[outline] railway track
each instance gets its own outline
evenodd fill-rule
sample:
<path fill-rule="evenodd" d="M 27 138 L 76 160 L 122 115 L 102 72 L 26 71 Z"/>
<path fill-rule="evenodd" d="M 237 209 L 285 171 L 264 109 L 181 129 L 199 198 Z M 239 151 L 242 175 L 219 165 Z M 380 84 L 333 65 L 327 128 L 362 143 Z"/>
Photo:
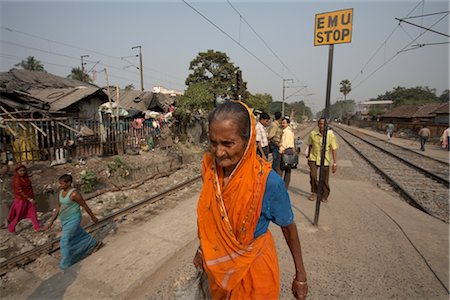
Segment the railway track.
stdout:
<path fill-rule="evenodd" d="M 449 168 L 448 163 L 433 159 L 410 150 L 384 141 L 357 131 L 342 128 L 334 125 L 333 130 L 371 165 L 412 205 L 432 216 L 447 223 L 449 222 L 449 201 L 448 191 L 449 183 L 448 176 Z"/>
<path fill-rule="evenodd" d="M 134 212 L 146 205 L 154 203 L 188 186 L 202 178 L 198 175 L 158 193 L 108 215 L 99 220 L 99 222 L 95 224 L 90 224 L 84 228 L 85 230 L 90 233 L 94 232 L 121 218 Z M 31 250 L 10 258 L 0 264 L 0 276 L 2 276 L 14 268 L 23 266 L 30 263 L 43 255 L 53 253 L 59 249 L 59 243 L 60 239 L 56 238 L 47 242 L 44 244 L 36 247 Z"/>

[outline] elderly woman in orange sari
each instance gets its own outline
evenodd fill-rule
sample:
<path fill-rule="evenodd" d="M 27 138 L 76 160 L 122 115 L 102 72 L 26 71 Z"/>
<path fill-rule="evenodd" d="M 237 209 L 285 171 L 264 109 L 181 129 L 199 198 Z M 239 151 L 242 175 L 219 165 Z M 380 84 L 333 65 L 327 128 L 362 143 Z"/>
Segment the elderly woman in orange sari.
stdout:
<path fill-rule="evenodd" d="M 295 276 L 292 283 L 292 291 L 295 299 L 305 299 L 308 290 L 300 243 L 288 194 L 281 177 L 271 170 L 271 164 L 260 158 L 254 150 L 256 142 L 255 121 L 252 113 L 244 103 L 231 101 L 220 105 L 210 114 L 209 122 L 210 151 L 204 155 L 202 165 L 203 185 L 197 209 L 200 246 L 194 258 L 194 264 L 198 269 L 202 269 L 207 273 L 212 299 L 278 299 L 280 291 L 280 276 L 274 240 L 268 228 L 270 221 L 280 226 L 293 257 L 295 269 Z"/>

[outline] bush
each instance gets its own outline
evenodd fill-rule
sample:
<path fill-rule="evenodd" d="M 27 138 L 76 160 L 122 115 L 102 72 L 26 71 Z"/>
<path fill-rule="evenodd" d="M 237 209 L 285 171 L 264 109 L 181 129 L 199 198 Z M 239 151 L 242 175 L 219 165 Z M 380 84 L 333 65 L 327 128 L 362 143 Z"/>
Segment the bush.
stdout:
<path fill-rule="evenodd" d="M 82 182 L 83 193 L 89 193 L 93 191 L 93 188 L 97 181 L 97 178 L 96 173 L 90 170 L 85 170 L 80 173 Z"/>

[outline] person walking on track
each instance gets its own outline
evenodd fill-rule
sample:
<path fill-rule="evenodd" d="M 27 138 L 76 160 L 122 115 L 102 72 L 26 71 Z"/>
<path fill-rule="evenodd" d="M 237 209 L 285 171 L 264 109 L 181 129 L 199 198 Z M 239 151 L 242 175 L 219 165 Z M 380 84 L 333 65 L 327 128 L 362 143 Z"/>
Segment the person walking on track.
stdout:
<path fill-rule="evenodd" d="M 61 257 L 60 264 L 60 268 L 64 270 L 100 248 L 104 243 L 98 242 L 81 227 L 81 213 L 80 206 L 84 208 L 91 218 L 94 223 L 98 222 L 97 218 L 92 212 L 79 192 L 72 188 L 72 175 L 66 174 L 59 177 L 59 183 L 60 189 L 58 206 L 49 224 L 44 229 L 50 229 L 58 215 L 61 222 L 62 228 L 62 233 L 60 241 Z"/>
<path fill-rule="evenodd" d="M 310 171 L 310 176 L 311 194 L 309 200 L 313 201 L 317 198 L 318 186 L 318 172 L 321 163 L 322 143 L 325 120 L 326 119 L 322 118 L 318 120 L 318 131 L 312 131 L 309 135 L 308 146 L 306 150 L 306 155 Z M 337 153 L 338 145 L 334 133 L 330 129 L 327 133 L 327 138 L 325 150 L 324 173 L 324 178 L 322 196 L 320 200 L 327 203 L 330 192 L 329 178 L 330 166 L 330 150 L 333 158 L 332 171 L 334 174 L 337 169 Z"/>

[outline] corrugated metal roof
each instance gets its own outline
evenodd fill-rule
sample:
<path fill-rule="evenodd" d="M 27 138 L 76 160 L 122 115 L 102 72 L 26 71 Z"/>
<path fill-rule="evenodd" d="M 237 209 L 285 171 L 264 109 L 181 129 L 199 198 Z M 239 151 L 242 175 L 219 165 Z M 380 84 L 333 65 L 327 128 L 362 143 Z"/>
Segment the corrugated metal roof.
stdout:
<path fill-rule="evenodd" d="M 9 90 L 26 90 L 30 89 L 55 88 L 63 88 L 83 86 L 91 87 L 95 87 L 97 86 L 88 83 L 58 76 L 50 73 L 38 71 L 34 71 L 18 69 L 13 68 L 7 72 L 0 72 L 0 87 Z"/>
<path fill-rule="evenodd" d="M 449 114 L 449 102 L 446 102 L 446 103 L 439 105 L 441 106 L 437 108 L 434 112 L 434 113 L 439 114 Z"/>
<path fill-rule="evenodd" d="M 419 108 L 419 106 L 410 105 L 406 105 L 404 106 L 400 106 L 393 109 L 383 114 L 383 118 L 387 117 L 398 118 L 411 118 L 414 114 Z"/>
<path fill-rule="evenodd" d="M 100 91 L 100 89 L 92 86 L 80 86 L 73 88 L 57 88 L 35 89 L 31 89 L 27 91 L 31 96 L 38 99 L 48 103 L 50 107 L 49 111 L 55 111 L 62 110 L 79 101 L 83 99 Z"/>
<path fill-rule="evenodd" d="M 442 105 L 439 103 L 429 103 L 431 104 L 427 104 L 420 106 L 418 110 L 414 113 L 413 117 L 430 117 L 435 116 L 434 111 Z"/>
<path fill-rule="evenodd" d="M 120 90 L 119 99 L 119 105 L 128 110 L 136 110 L 141 111 L 150 110 L 154 109 L 160 111 L 168 111 L 169 107 L 174 101 L 173 97 L 160 93 L 155 93 L 147 91 L 125 90 Z M 111 100 L 115 102 L 117 98 L 116 90 L 114 87 L 110 87 L 109 91 L 111 96 Z M 103 92 L 107 93 L 107 89 L 103 88 Z"/>
<path fill-rule="evenodd" d="M 391 100 L 376 100 L 372 101 L 365 101 L 360 103 L 360 105 L 386 105 L 391 104 L 394 102 Z"/>
<path fill-rule="evenodd" d="M 141 91 L 131 90 L 123 90 L 119 89 L 119 105 L 127 110 L 134 109 L 134 110 L 143 111 L 147 110 L 151 103 L 152 102 L 153 94 L 152 92 Z M 117 94 L 115 88 L 110 88 L 110 95 L 112 101 L 117 103 Z M 106 94 L 108 90 L 103 89 Z"/>

